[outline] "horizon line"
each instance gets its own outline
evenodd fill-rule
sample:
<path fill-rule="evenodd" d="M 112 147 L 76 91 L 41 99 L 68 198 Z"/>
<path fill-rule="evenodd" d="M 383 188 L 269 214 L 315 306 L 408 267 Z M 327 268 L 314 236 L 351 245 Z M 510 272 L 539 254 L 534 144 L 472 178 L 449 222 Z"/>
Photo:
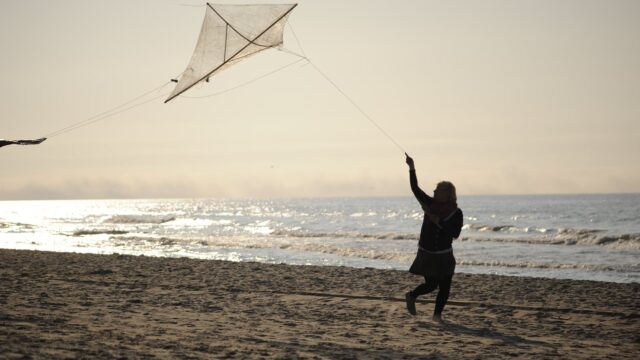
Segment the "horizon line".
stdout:
<path fill-rule="evenodd" d="M 111 200 L 194 200 L 198 199 L 205 200 L 283 200 L 326 199 L 356 199 L 379 198 L 412 198 L 412 195 L 364 195 L 342 196 L 297 196 L 251 197 L 236 197 L 232 196 L 226 197 L 206 196 L 188 197 L 92 197 L 65 198 L 17 199 L 0 199 L 0 202 L 27 201 L 88 201 Z M 640 195 L 640 192 L 595 192 L 593 193 L 521 193 L 499 194 L 472 194 L 460 195 L 459 198 L 489 196 L 493 197 L 526 196 L 586 196 L 611 195 Z"/>

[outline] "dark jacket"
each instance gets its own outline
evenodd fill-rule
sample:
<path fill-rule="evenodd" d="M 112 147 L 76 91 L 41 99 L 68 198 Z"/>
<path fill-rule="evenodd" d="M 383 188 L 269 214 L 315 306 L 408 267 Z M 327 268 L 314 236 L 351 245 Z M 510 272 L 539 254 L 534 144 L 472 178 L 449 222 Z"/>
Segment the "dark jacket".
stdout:
<path fill-rule="evenodd" d="M 451 248 L 452 241 L 460 235 L 463 223 L 463 215 L 461 210 L 457 208 L 445 218 L 441 218 L 437 225 L 430 221 L 426 213 L 423 222 L 420 235 L 419 246 L 424 249 L 430 251 L 439 251 Z M 419 202 L 425 207 L 430 208 L 433 202 L 433 198 L 429 196 L 419 188 L 415 170 L 410 170 L 410 182 L 412 191 Z"/>

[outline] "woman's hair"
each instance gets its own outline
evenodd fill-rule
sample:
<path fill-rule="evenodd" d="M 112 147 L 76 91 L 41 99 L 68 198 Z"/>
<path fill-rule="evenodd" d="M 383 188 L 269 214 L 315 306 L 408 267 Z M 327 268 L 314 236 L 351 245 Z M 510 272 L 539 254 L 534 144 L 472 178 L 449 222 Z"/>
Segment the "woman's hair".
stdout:
<path fill-rule="evenodd" d="M 437 184 L 437 187 L 441 187 L 447 191 L 449 192 L 449 197 L 448 201 L 453 205 L 457 207 L 457 198 L 456 189 L 453 183 L 452 183 L 448 181 L 442 181 Z"/>

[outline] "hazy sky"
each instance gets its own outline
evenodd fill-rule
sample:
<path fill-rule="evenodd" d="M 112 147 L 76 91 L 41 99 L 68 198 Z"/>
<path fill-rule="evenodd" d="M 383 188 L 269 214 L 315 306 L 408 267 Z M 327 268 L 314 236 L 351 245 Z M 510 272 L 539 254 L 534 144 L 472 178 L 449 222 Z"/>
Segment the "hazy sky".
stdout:
<path fill-rule="evenodd" d="M 438 180 L 453 180 L 461 194 L 640 192 L 640 1 L 559 1 L 439 1 L 302 0 L 289 19 L 309 58 L 324 71 L 415 158 L 421 185 L 429 192 Z M 263 197 L 409 195 L 408 176 L 402 153 L 358 112 L 310 66 L 297 65 L 222 95 L 205 98 L 178 98 L 165 105 L 162 98 L 123 114 L 50 139 L 39 146 L 8 146 L 0 149 L 0 199 L 103 198 L 120 197 Z M 101 112 L 159 86 L 184 69 L 195 46 L 205 8 L 180 5 L 204 3 L 190 0 L 37 1 L 0 0 L 0 139 L 37 138 Z M 289 54 L 271 50 L 249 59 L 185 95 L 203 96 L 231 88 L 296 60 Z M 287 28 L 284 47 L 301 52 Z"/>

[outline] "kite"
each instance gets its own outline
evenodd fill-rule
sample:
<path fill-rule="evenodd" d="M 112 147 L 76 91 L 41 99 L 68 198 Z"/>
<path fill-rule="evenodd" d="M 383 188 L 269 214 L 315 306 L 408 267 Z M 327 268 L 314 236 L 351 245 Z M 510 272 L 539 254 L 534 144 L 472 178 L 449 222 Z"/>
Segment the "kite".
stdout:
<path fill-rule="evenodd" d="M 40 139 L 30 140 L 8 140 L 0 139 L 0 147 L 3 147 L 9 145 L 36 145 L 41 143 L 47 139 L 48 138 L 38 138 Z"/>
<path fill-rule="evenodd" d="M 206 3 L 206 10 L 204 19 L 195 49 L 187 67 L 178 77 L 117 106 L 48 134 L 46 138 L 56 136 L 94 123 L 148 103 L 158 98 L 169 96 L 164 102 L 166 103 L 203 81 L 208 82 L 211 77 L 241 61 L 264 50 L 275 48 L 299 56 L 299 60 L 277 69 L 248 82 L 244 85 L 284 69 L 303 60 L 309 60 L 304 56 L 293 53 L 282 48 L 285 28 L 288 16 L 298 4 L 256 4 L 240 5 L 214 4 Z M 176 83 L 173 91 L 149 97 L 172 82 Z M 226 90 L 219 93 L 235 89 L 241 85 Z"/>
<path fill-rule="evenodd" d="M 208 82 L 212 76 L 248 57 L 261 51 L 282 45 L 284 28 L 289 14 L 298 4 L 262 4 L 240 5 L 213 4 L 207 3 L 205 17 L 197 43 L 189 64 L 178 80 L 172 80 L 177 83 L 165 103 L 169 101 L 183 93 L 202 81 Z"/>
<path fill-rule="evenodd" d="M 284 31 L 289 15 L 298 4 L 254 4 L 234 5 L 205 3 L 206 10 L 200 33 L 194 50 L 186 69 L 176 78 L 135 98 L 106 111 L 46 135 L 47 139 L 94 123 L 148 103 L 162 97 L 168 96 L 164 102 L 168 102 L 184 93 L 196 85 L 208 81 L 222 71 L 245 59 L 262 51 L 275 48 L 297 56 L 299 61 L 288 64 L 248 82 L 217 93 L 198 97 L 211 97 L 242 86 L 279 71 L 304 60 L 323 77 L 367 119 L 401 151 L 405 154 L 405 150 L 346 93 L 307 57 L 290 25 L 291 31 L 303 54 L 301 55 L 284 48 Z M 177 83 L 171 92 L 148 97 L 171 83 Z M 0 146 L 17 143 L 15 142 L 0 143 Z M 20 144 L 28 144 L 30 141 L 24 141 Z M 33 141 L 37 143 L 45 138 Z"/>
<path fill-rule="evenodd" d="M 208 82 L 212 76 L 242 60 L 261 51 L 282 46 L 284 29 L 287 22 L 288 16 L 298 4 L 272 4 L 228 5 L 206 3 L 206 13 L 196 46 L 188 66 L 178 79 L 171 79 L 178 84 L 164 102 L 166 103 L 203 81 Z M 305 56 L 294 54 L 306 60 L 321 75 L 365 117 L 375 126 L 404 153 L 404 149 L 381 127 L 350 97 L 332 80 Z"/>

